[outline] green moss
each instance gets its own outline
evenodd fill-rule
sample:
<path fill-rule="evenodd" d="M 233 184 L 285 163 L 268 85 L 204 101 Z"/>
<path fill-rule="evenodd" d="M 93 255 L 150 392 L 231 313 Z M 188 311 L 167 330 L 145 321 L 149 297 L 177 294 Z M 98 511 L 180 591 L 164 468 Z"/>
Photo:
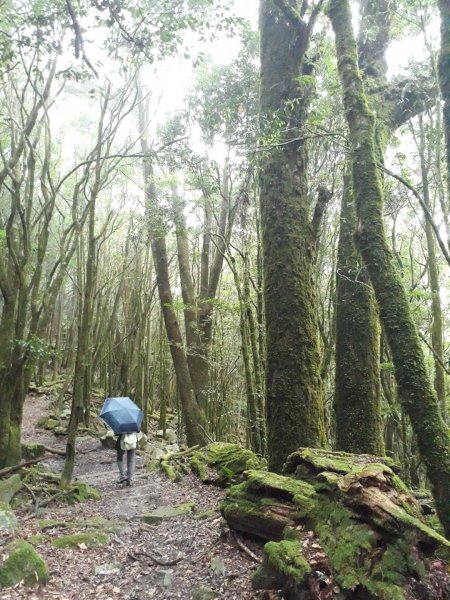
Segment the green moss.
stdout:
<path fill-rule="evenodd" d="M 43 429 L 47 429 L 51 430 L 58 426 L 59 425 L 59 421 L 58 417 L 51 415 L 50 417 L 46 416 L 40 417 L 36 423 L 37 427 L 42 427 Z"/>
<path fill-rule="evenodd" d="M 65 497 L 66 501 L 70 504 L 79 503 L 83 502 L 87 500 L 100 500 L 101 496 L 97 490 L 91 486 L 85 483 L 78 482 L 72 486 L 69 492 Z"/>
<path fill-rule="evenodd" d="M 305 580 L 311 571 L 311 567 L 303 556 L 301 542 L 284 540 L 280 542 L 269 542 L 265 545 L 264 549 L 267 559 L 268 564 L 287 576 L 292 577 L 296 584 L 303 584 Z"/>
<path fill-rule="evenodd" d="M 215 442 L 206 447 L 206 463 L 217 470 L 220 481 L 224 483 L 230 483 L 238 480 L 241 475 L 247 470 L 264 468 L 266 462 L 251 451 L 243 448 L 236 444 L 231 444 Z"/>
<path fill-rule="evenodd" d="M 0 587 L 10 587 L 22 581 L 29 587 L 37 583 L 47 582 L 49 574 L 47 565 L 44 560 L 29 543 L 23 540 L 16 540 L 7 546 L 6 551 L 8 556 L 0 568 Z"/>
<path fill-rule="evenodd" d="M 197 520 L 203 520 L 207 519 L 216 515 L 218 515 L 219 509 L 220 508 L 213 508 L 197 514 L 196 517 Z"/>
<path fill-rule="evenodd" d="M 378 313 L 372 289 L 360 254 L 355 247 L 353 236 L 356 225 L 356 215 L 350 177 L 346 174 L 344 178 L 344 189 L 341 208 L 336 285 L 336 333 L 334 410 L 336 417 L 336 449 L 349 452 L 379 455 L 384 453 L 382 430 L 380 380 L 380 331 Z"/>
<path fill-rule="evenodd" d="M 38 484 L 43 480 L 58 483 L 60 478 L 58 474 L 52 472 L 45 466 L 41 464 L 36 464 L 24 470 L 25 474 L 24 481 L 29 484 L 33 485 Z"/>
<path fill-rule="evenodd" d="M 395 463 L 387 457 L 379 457 L 367 454 L 353 454 L 345 452 L 336 452 L 319 449 L 309 448 L 300 448 L 295 452 L 288 456 L 284 468 L 284 472 L 288 474 L 294 474 L 299 468 L 304 467 L 298 471 L 299 477 L 306 477 L 311 480 L 316 481 L 316 475 L 321 472 L 325 471 L 344 475 L 350 473 L 357 473 L 362 469 L 368 465 L 380 465 L 380 467 L 373 467 L 387 472 L 392 473 L 392 469 L 396 467 Z"/>
<path fill-rule="evenodd" d="M 292 517 L 299 520 L 307 519 L 315 504 L 316 492 L 314 487 L 306 482 L 285 477 L 270 472 L 252 471 L 247 472 L 247 480 L 244 485 L 248 491 L 257 495 L 270 496 L 267 502 L 273 504 L 272 498 L 290 500 L 296 505 L 297 509 Z M 264 504 L 264 497 L 260 505 Z"/>
<path fill-rule="evenodd" d="M 201 459 L 199 454 L 194 454 L 191 458 L 190 464 L 193 472 L 197 474 L 201 481 L 205 481 L 208 479 L 208 475 L 205 462 L 204 463 L 203 456 Z"/>
<path fill-rule="evenodd" d="M 283 587 L 283 591 L 287 597 L 293 597 L 297 598 L 304 591 L 306 581 L 311 571 L 311 567 L 303 556 L 301 542 L 294 540 L 283 540 L 279 542 L 268 542 L 264 547 L 265 558 L 263 563 L 260 568 L 256 571 L 252 579 L 253 587 L 257 589 L 270 588 L 278 588 Z"/>
<path fill-rule="evenodd" d="M 161 460 L 160 465 L 161 468 L 169 479 L 172 481 L 177 482 L 175 481 L 180 481 L 181 477 L 181 475 L 178 470 L 176 470 L 174 466 L 170 464 L 169 459 L 170 461 L 170 456 L 169 456 L 165 459 Z"/>
<path fill-rule="evenodd" d="M 301 544 L 304 527 L 314 530 L 324 551 L 327 555 L 336 581 L 342 590 L 353 590 L 357 588 L 369 598 L 404 600 L 403 588 L 410 576 L 422 581 L 426 572 L 423 555 L 432 553 L 436 547 L 448 548 L 450 543 L 430 528 L 415 514 L 418 508 L 410 496 L 404 492 L 406 488 L 387 465 L 370 462 L 374 458 L 355 456 L 352 462 L 350 455 L 345 458 L 346 469 L 344 473 L 324 471 L 318 475 L 315 484 L 263 471 L 247 471 L 243 482 L 230 488 L 221 505 L 221 512 L 231 527 L 235 527 L 244 532 L 277 542 L 290 542 L 289 546 L 278 545 L 268 546 L 280 560 L 266 561 L 255 577 L 255 586 L 284 587 L 286 594 L 300 578 L 295 576 L 296 563 L 292 560 Z M 338 468 L 344 463 L 339 461 Z"/>
<path fill-rule="evenodd" d="M 27 541 L 34 546 L 39 544 L 50 539 L 51 539 L 50 536 L 43 534 L 36 534 L 29 537 L 28 537 Z"/>
<path fill-rule="evenodd" d="M 99 532 L 91 532 L 87 533 L 80 533 L 69 535 L 61 536 L 53 540 L 53 545 L 58 548 L 77 548 L 79 544 L 84 544 L 89 547 L 95 547 L 107 544 L 109 539 L 106 534 Z"/>
<path fill-rule="evenodd" d="M 243 448 L 236 444 L 215 442 L 195 452 L 190 460 L 190 464 L 192 471 L 198 475 L 202 481 L 207 481 L 213 479 L 216 484 L 223 485 L 227 485 L 238 482 L 246 470 L 253 469 L 266 469 L 266 461 L 251 451 Z M 216 478 L 208 471 L 208 467 L 212 468 L 216 474 Z"/>

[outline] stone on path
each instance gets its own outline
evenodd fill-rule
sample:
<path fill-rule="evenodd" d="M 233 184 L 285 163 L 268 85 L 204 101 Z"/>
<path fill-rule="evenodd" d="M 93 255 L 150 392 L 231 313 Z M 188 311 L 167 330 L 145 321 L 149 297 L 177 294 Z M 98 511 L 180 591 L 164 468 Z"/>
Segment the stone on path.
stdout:
<path fill-rule="evenodd" d="M 171 586 L 173 577 L 173 569 L 167 569 L 165 570 L 159 570 L 157 573 L 157 578 L 158 584 L 162 586 L 163 587 L 167 588 Z"/>
<path fill-rule="evenodd" d="M 194 593 L 193 600 L 215 600 L 219 597 L 217 593 L 215 591 L 208 587 L 200 587 L 196 589 Z"/>
<path fill-rule="evenodd" d="M 167 442 L 172 443 L 173 443 L 177 442 L 178 438 L 176 433 L 173 429 L 168 428 L 166 431 L 165 435 L 163 434 L 163 430 L 161 429 L 157 431 L 157 436 L 160 437 L 164 438 Z"/>
<path fill-rule="evenodd" d="M 111 563 L 107 563 L 95 566 L 94 572 L 96 576 L 97 575 L 102 576 L 115 575 L 120 573 L 120 563 L 113 562 Z"/>

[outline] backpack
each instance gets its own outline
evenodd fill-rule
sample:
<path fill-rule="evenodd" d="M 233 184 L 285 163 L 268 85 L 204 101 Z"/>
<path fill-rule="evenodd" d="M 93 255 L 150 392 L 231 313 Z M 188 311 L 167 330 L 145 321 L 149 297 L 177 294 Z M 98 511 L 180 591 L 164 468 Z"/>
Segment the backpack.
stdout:
<path fill-rule="evenodd" d="M 120 446 L 121 445 L 121 450 L 133 450 L 137 448 L 138 440 L 138 434 L 136 433 L 126 433 L 122 435 Z"/>

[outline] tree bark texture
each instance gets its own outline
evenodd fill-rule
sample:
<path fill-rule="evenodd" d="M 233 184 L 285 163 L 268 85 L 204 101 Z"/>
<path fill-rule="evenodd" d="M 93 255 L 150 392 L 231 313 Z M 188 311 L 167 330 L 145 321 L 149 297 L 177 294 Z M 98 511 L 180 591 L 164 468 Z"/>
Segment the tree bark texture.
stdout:
<path fill-rule="evenodd" d="M 336 422 L 336 449 L 348 452 L 381 455 L 385 452 L 382 435 L 379 340 L 380 335 L 377 310 L 374 295 L 360 254 L 354 245 L 353 236 L 356 224 L 356 215 L 350 174 L 345 174 L 340 221 L 337 269 L 336 300 L 336 339 L 335 356 L 336 368 L 334 402 Z"/>
<path fill-rule="evenodd" d="M 266 391 L 269 464 L 271 469 L 280 470 L 287 455 L 301 445 L 320 447 L 325 444 L 324 416 L 321 389 L 316 298 L 313 269 L 315 244 L 308 200 L 307 173 L 308 156 L 305 142 L 298 139 L 307 119 L 310 88 L 304 81 L 310 79 L 312 69 L 305 58 L 311 27 L 296 14 L 296 1 L 285 1 L 262 0 L 260 7 L 261 53 L 261 70 L 260 111 L 261 127 L 269 139 L 263 153 L 260 175 L 260 196 L 267 340 Z M 269 145 L 275 137 L 277 144 Z"/>
<path fill-rule="evenodd" d="M 341 80 L 345 111 L 350 133 L 353 179 L 357 211 L 357 244 L 366 264 L 379 307 L 381 319 L 392 354 L 399 395 L 404 409 L 410 419 L 434 494 L 438 514 L 447 534 L 450 534 L 450 470 L 448 432 L 443 420 L 428 376 L 424 357 L 417 332 L 410 313 L 408 299 L 386 240 L 383 219 L 383 197 L 380 177 L 377 168 L 374 141 L 374 118 L 368 107 L 357 62 L 356 48 L 348 0 L 331 0 L 328 11 L 335 34 L 339 75 Z"/>
<path fill-rule="evenodd" d="M 337 273 L 336 344 L 336 369 L 334 402 L 336 418 L 336 449 L 351 452 L 364 452 L 382 455 L 384 451 L 381 412 L 380 359 L 380 331 L 374 294 L 361 256 L 354 243 L 353 236 L 356 226 L 356 215 L 350 172 L 345 176 L 340 221 Z M 390 105 L 385 98 L 387 64 L 385 54 L 390 38 L 390 26 L 391 14 L 387 0 L 360 0 L 361 19 L 358 43 L 358 58 L 365 89 L 371 106 L 377 115 L 375 134 L 378 161 L 383 162 L 389 134 Z"/>
<path fill-rule="evenodd" d="M 173 300 L 170 283 L 167 251 L 165 237 L 165 225 L 159 217 L 154 176 L 153 166 L 148 157 L 143 162 L 143 173 L 145 190 L 146 210 L 153 258 L 161 309 L 163 315 L 177 382 L 177 386 L 185 424 L 187 441 L 190 446 L 197 445 L 204 445 L 207 441 L 207 424 L 204 412 L 197 401 L 189 369 L 180 327 L 173 305 Z M 139 121 L 141 132 L 141 146 L 143 154 L 149 154 L 148 144 L 145 136 L 146 122 L 144 111 L 142 94 L 138 86 L 139 100 Z"/>
<path fill-rule="evenodd" d="M 447 186 L 448 196 L 450 199 L 450 0 L 438 0 L 439 12 L 440 10 L 441 24 L 440 28 L 441 34 L 441 44 L 438 69 L 441 92 L 444 103 L 443 115 L 445 138 L 447 165 Z"/>
<path fill-rule="evenodd" d="M 444 333 L 443 316 L 441 304 L 438 262 L 436 254 L 436 246 L 435 237 L 429 220 L 424 218 L 427 247 L 429 287 L 431 292 L 431 343 L 434 355 L 434 387 L 444 420 L 446 417 L 446 378 L 445 371 L 443 366 L 445 357 L 444 350 Z M 419 151 L 422 180 L 422 194 L 424 202 L 430 213 L 432 209 L 428 179 L 429 175 L 429 169 L 427 163 L 425 133 L 423 123 L 423 119 L 419 117 L 420 134 Z"/>

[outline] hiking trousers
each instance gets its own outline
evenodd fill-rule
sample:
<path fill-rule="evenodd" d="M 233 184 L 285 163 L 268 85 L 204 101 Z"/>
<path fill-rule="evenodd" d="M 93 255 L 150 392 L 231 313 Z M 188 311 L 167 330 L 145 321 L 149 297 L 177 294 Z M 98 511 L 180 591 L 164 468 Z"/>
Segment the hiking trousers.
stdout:
<path fill-rule="evenodd" d="M 135 468 L 135 463 L 136 451 L 135 449 L 127 450 L 128 451 L 123 450 L 119 447 L 117 450 L 117 463 L 119 471 L 120 477 L 123 480 L 127 479 L 131 483 L 134 474 Z M 125 451 L 127 454 L 127 471 L 125 476 L 124 465 L 124 457 Z"/>

